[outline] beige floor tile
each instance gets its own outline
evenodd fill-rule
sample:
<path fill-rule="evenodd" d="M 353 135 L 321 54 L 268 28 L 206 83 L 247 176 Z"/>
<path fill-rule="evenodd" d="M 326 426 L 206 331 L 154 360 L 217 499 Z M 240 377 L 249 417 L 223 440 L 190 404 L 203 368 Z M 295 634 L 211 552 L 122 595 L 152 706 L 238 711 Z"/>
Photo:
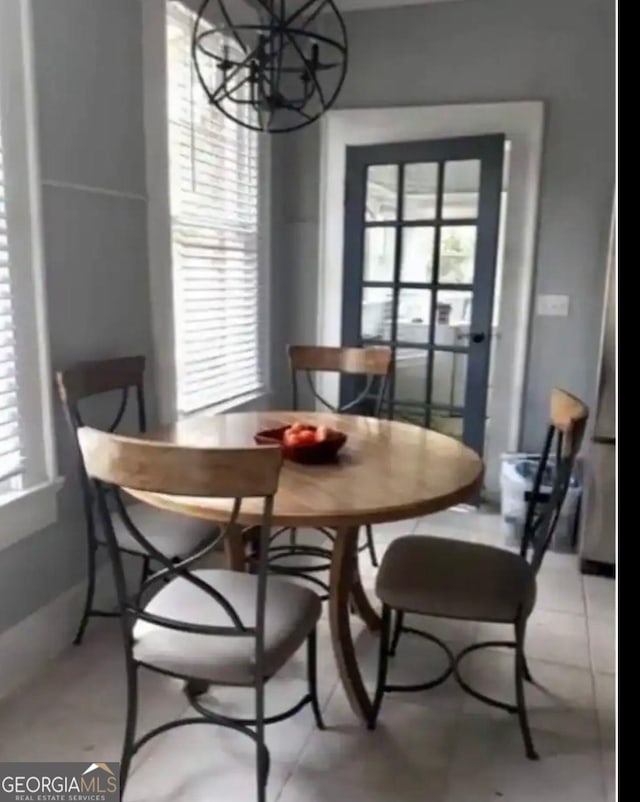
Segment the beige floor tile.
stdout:
<path fill-rule="evenodd" d="M 61 706 L 52 706 L 42 709 L 36 724 L 26 727 L 4 717 L 0 718 L 0 762 L 23 761 L 43 762 L 58 761 L 66 762 L 85 761 L 102 762 L 119 761 L 122 747 L 123 722 L 110 717 L 88 716 L 74 708 L 65 708 Z"/>
<path fill-rule="evenodd" d="M 526 638 L 526 653 L 529 658 L 543 660 L 586 669 L 590 668 L 589 647 L 585 617 L 561 612 L 536 609 L 529 619 Z M 478 633 L 478 641 L 495 639 L 513 640 L 513 627 L 504 625 L 481 624 Z"/>
<path fill-rule="evenodd" d="M 614 620 L 615 612 L 615 604 L 617 585 L 615 580 L 608 578 L 596 576 L 584 575 L 583 581 L 587 607 L 587 613 L 590 618 L 601 618 L 610 621 Z"/>
<path fill-rule="evenodd" d="M 408 614 L 405 618 L 405 624 L 412 627 L 430 634 L 442 640 L 446 643 L 458 649 L 475 642 L 478 630 L 478 622 L 462 621 L 437 617 Z M 416 641 L 424 644 L 424 648 L 431 649 L 435 648 L 425 641 Z M 406 635 L 406 637 L 413 640 L 419 636 Z"/>
<path fill-rule="evenodd" d="M 610 674 L 596 674 L 594 678 L 595 692 L 599 725 L 603 749 L 610 749 L 615 746 L 616 726 L 615 677 Z"/>
<path fill-rule="evenodd" d="M 526 683 L 525 688 L 530 724 L 535 745 L 542 755 L 545 748 L 548 754 L 554 754 L 556 749 L 564 749 L 564 743 L 567 739 L 574 738 L 574 748 L 598 754 L 600 744 L 591 673 L 586 670 L 541 661 L 529 660 L 529 666 L 536 684 Z M 462 669 L 462 676 L 472 687 L 488 696 L 511 704 L 515 703 L 514 666 L 512 653 L 494 650 L 469 655 Z M 487 705 L 471 696 L 467 696 L 463 707 L 465 714 L 472 714 L 481 718 L 506 718 L 511 721 L 514 733 L 519 734 L 517 718 Z"/>
<path fill-rule="evenodd" d="M 414 534 L 434 537 L 438 537 L 464 541 L 475 539 L 474 535 L 467 530 L 459 526 L 457 521 L 439 521 L 435 522 L 431 520 L 433 516 L 429 516 L 421 519 L 416 527 Z"/>
<path fill-rule="evenodd" d="M 589 618 L 588 622 L 589 636 L 589 643 L 592 666 L 594 673 L 603 673 L 614 674 L 616 665 L 616 649 L 615 645 L 616 633 L 614 621 L 610 619 Z"/>
<path fill-rule="evenodd" d="M 607 802 L 611 802 L 615 799 L 616 779 L 616 721 L 615 678 L 612 674 L 595 674 L 594 679 L 602 752 L 602 758 L 605 784 L 607 791 Z"/>
<path fill-rule="evenodd" d="M 493 802 L 498 798 L 516 802 L 532 802 L 543 799 L 571 802 L 603 802 L 605 791 L 591 675 L 585 670 L 530 660 L 532 674 L 541 687 L 526 685 L 527 703 L 533 740 L 540 757 L 539 761 L 527 760 L 517 719 L 470 698 L 465 703 L 463 716 L 458 722 L 456 743 L 450 769 L 450 788 L 445 802 Z M 470 658 L 466 678 L 482 691 L 507 701 L 514 701 L 512 656 L 489 651 L 483 655 Z"/>
<path fill-rule="evenodd" d="M 397 537 L 414 533 L 421 519 L 411 519 L 383 524 L 377 524 L 373 526 L 374 538 L 377 544 L 387 544 Z"/>
<path fill-rule="evenodd" d="M 537 685 L 526 684 L 527 703 L 533 741 L 541 759 L 533 762 L 526 759 L 517 719 L 470 697 L 465 700 L 463 717 L 458 722 L 458 737 L 453 753 L 447 802 L 493 802 L 497 798 L 518 802 L 532 802 L 543 799 L 571 802 L 604 802 L 604 789 L 600 745 L 591 674 L 588 670 L 529 659 L 529 665 Z M 514 702 L 512 654 L 487 649 L 487 653 L 470 655 L 462 675 L 481 692 L 505 701 Z"/>
<path fill-rule="evenodd" d="M 198 724 L 185 726 L 159 736 L 150 754 L 141 753 L 142 764 L 136 766 L 125 790 L 124 802 L 204 802 L 255 799 L 255 748 L 252 740 L 246 736 L 215 725 Z M 272 754 L 268 791 L 269 802 L 275 802 L 295 764 L 280 761 Z M 271 744 L 278 741 L 277 728 L 284 725 L 269 727 Z M 293 737 L 289 731 L 282 739 Z"/>
<path fill-rule="evenodd" d="M 577 576 L 581 576 L 579 569 L 579 559 L 576 553 L 557 552 L 550 549 L 545 553 L 542 569 L 544 571 L 555 571 L 564 572 L 567 574 L 571 573 Z"/>
<path fill-rule="evenodd" d="M 0 707 L 0 760 L 84 760 L 87 755 L 98 760 L 119 760 L 126 709 L 126 695 L 123 656 L 116 621 L 94 623 L 80 647 L 71 647 L 30 685 L 29 691 L 16 694 Z M 142 669 L 139 675 L 140 686 L 139 727 L 140 732 L 181 714 L 188 706 L 180 682 Z M 100 757 L 106 752 L 108 757 Z"/>
<path fill-rule="evenodd" d="M 278 802 L 443 802 L 446 792 L 447 780 L 446 771 L 431 769 L 417 777 L 408 777 L 395 772 L 381 782 L 380 777 L 377 773 L 372 777 L 365 776 L 358 784 L 350 784 L 327 776 L 308 773 L 302 764 L 285 785 Z"/>
<path fill-rule="evenodd" d="M 388 682 L 392 684 L 416 684 L 425 682 L 440 675 L 446 668 L 448 662 L 446 656 L 438 646 L 418 637 L 405 633 L 400 640 L 396 657 L 390 660 Z M 403 704 L 423 705 L 448 715 L 459 710 L 462 699 L 460 690 L 452 680 L 428 691 L 408 694 L 397 693 L 387 696 Z M 360 668 L 364 681 L 372 696 L 376 685 L 379 655 L 379 639 L 367 631 L 357 619 L 352 619 L 352 629 L 355 633 L 356 651 Z M 344 708 L 345 722 L 354 721 L 353 715 L 348 708 Z M 330 725 L 337 723 L 331 719 L 332 709 L 331 705 L 327 710 L 327 721 Z M 461 648 L 461 644 L 455 642 L 450 645 L 454 653 Z M 336 694 L 341 693 L 341 686 L 339 682 L 336 686 Z"/>
<path fill-rule="evenodd" d="M 455 715 L 420 704 L 413 704 L 405 697 L 390 695 L 385 701 L 377 729 L 372 732 L 355 720 L 342 689 L 337 689 L 326 710 L 326 717 L 331 726 L 324 732 L 313 731 L 301 755 L 296 777 L 303 777 L 316 784 L 328 777 L 338 786 L 389 789 L 397 782 L 404 781 L 411 787 L 431 777 L 442 777 L 448 763 L 455 732 Z"/>
<path fill-rule="evenodd" d="M 448 532 L 464 534 L 466 539 L 475 540 L 477 535 L 499 537 L 500 523 L 500 517 L 493 512 L 483 510 L 479 511 L 470 511 L 447 510 L 420 518 L 416 528 L 416 533 L 421 533 L 447 536 Z"/>
<path fill-rule="evenodd" d="M 584 616 L 586 613 L 582 580 L 576 562 L 567 570 L 559 570 L 544 563 L 537 579 L 537 591 L 536 609 L 570 613 Z"/>
<path fill-rule="evenodd" d="M 618 799 L 617 793 L 616 772 L 616 753 L 614 748 L 608 748 L 602 754 L 603 768 L 607 802 L 616 802 Z"/>
<path fill-rule="evenodd" d="M 518 754 L 522 744 L 514 742 L 514 735 L 506 729 L 508 724 L 504 723 L 490 735 L 484 722 L 480 722 L 477 731 L 468 736 L 473 742 L 470 748 L 460 747 L 452 764 L 445 802 L 513 802 L 539 802 L 544 799 L 553 802 L 604 802 L 605 798 L 601 769 L 597 754 L 573 752 L 570 747 L 554 755 L 549 755 L 538 761 L 527 760 L 523 754 Z"/>

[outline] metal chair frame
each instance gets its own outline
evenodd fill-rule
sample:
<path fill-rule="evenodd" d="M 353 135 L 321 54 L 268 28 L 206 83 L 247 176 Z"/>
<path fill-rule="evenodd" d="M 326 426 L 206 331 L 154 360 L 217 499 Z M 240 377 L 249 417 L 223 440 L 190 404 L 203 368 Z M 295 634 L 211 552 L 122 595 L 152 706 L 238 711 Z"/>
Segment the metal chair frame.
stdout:
<path fill-rule="evenodd" d="M 74 645 L 81 645 L 90 617 L 117 617 L 118 611 L 94 609 L 98 549 L 107 547 L 106 541 L 97 535 L 95 522 L 96 504 L 95 493 L 86 472 L 77 437 L 78 430 L 86 425 L 81 410 L 81 404 L 85 400 L 111 392 L 119 393 L 115 414 L 105 431 L 116 433 L 131 403 L 135 405 L 134 413 L 137 426 L 137 433 L 142 434 L 147 430 L 146 406 L 144 386 L 145 356 L 132 356 L 80 364 L 57 373 L 57 383 L 65 417 L 72 433 L 77 454 L 77 465 L 83 503 L 87 541 L 87 586 L 81 619 L 73 641 Z M 119 517 L 133 539 L 137 541 L 140 531 L 127 513 L 117 488 L 111 488 L 111 508 Z M 144 583 L 151 570 L 153 558 L 146 554 L 119 545 L 121 552 L 141 561 L 140 584 Z"/>
<path fill-rule="evenodd" d="M 513 623 L 515 640 L 493 640 L 472 644 L 455 655 L 446 643 L 429 633 L 404 625 L 404 610 L 395 610 L 383 603 L 377 684 L 371 714 L 368 723 L 370 730 L 375 728 L 385 692 L 409 692 L 429 689 L 441 684 L 452 675 L 463 690 L 478 700 L 512 714 L 517 714 L 527 757 L 533 760 L 538 759 L 530 731 L 524 691 L 524 682 L 534 683 L 527 664 L 525 654 L 525 643 L 527 616 L 519 609 Z M 548 428 L 543 449 L 534 479 L 533 486 L 527 498 L 527 506 L 520 552 L 520 556 L 529 563 L 533 571 L 537 575 L 552 539 L 571 480 L 576 457 L 586 422 L 586 410 L 574 432 L 565 433 L 552 422 Z M 516 700 L 514 704 L 490 697 L 471 686 L 462 676 L 459 666 L 466 656 L 478 650 L 496 647 L 512 649 L 515 653 L 514 670 Z M 425 683 L 412 685 L 387 684 L 389 658 L 395 656 L 399 640 L 404 632 L 427 639 L 440 647 L 447 657 L 447 667 L 439 676 Z M 556 442 L 553 485 L 550 493 L 541 493 L 542 483 L 549 461 L 554 438 Z M 395 611 L 395 623 L 391 619 Z"/>
<path fill-rule="evenodd" d="M 332 553 L 330 549 L 313 545 L 302 545 L 297 542 L 296 529 L 281 528 L 271 535 L 269 547 L 269 560 L 270 570 L 274 573 L 302 578 L 320 589 L 324 602 L 328 599 L 329 588 L 326 582 L 314 575 L 328 570 Z M 313 397 L 328 410 L 335 413 L 345 413 L 357 408 L 360 404 L 368 400 L 373 400 L 374 405 L 373 416 L 379 418 L 388 388 L 389 376 L 393 365 L 390 354 L 387 373 L 356 373 L 349 371 L 351 375 L 362 376 L 366 379 L 364 387 L 351 401 L 336 406 L 330 403 L 317 389 L 313 374 L 321 372 L 331 372 L 329 368 L 321 369 L 301 367 L 296 367 L 291 359 L 292 346 L 290 350 L 290 370 L 292 394 L 292 409 L 299 411 L 299 374 L 303 373 L 308 387 Z M 377 568 L 379 564 L 376 552 L 372 526 L 368 524 L 365 528 L 365 543 L 359 546 L 358 552 L 368 551 L 372 566 Z M 318 558 L 323 561 L 313 565 L 278 565 L 279 562 L 295 556 L 304 556 Z M 290 531 L 290 542 L 285 545 L 273 545 L 274 541 L 285 531 Z M 324 526 L 316 529 L 334 544 L 336 536 Z M 342 373 L 339 369 L 332 372 Z"/>
<path fill-rule="evenodd" d="M 179 561 L 172 561 L 154 547 L 131 522 L 117 487 L 94 478 L 90 480 L 112 567 L 118 602 L 118 610 L 125 653 L 127 688 L 127 713 L 121 761 L 121 794 L 125 788 L 132 760 L 142 746 L 157 736 L 172 729 L 193 724 L 215 724 L 243 734 L 253 740 L 257 748 L 256 775 L 258 802 L 265 802 L 270 763 L 269 752 L 265 742 L 265 727 L 293 716 L 306 705 L 310 705 L 318 728 L 325 729 L 317 692 L 317 637 L 315 628 L 307 638 L 307 669 L 308 691 L 295 705 L 277 715 L 265 716 L 265 687 L 268 680 L 264 670 L 265 650 L 264 636 L 268 570 L 267 551 L 273 506 L 273 495 L 264 497 L 261 524 L 259 528 L 260 554 L 257 569 L 256 626 L 246 627 L 236 610 L 223 594 L 189 571 L 190 566 L 210 553 L 237 525 L 243 498 L 235 498 L 228 523 L 222 530 L 214 531 L 208 541 L 195 553 Z M 140 619 L 168 629 L 202 635 L 248 638 L 255 639 L 255 718 L 236 718 L 220 714 L 202 703 L 199 683 L 187 675 L 181 675 L 135 659 L 133 634 L 134 626 Z M 177 719 L 163 723 L 136 738 L 138 710 L 138 674 L 140 667 L 185 681 L 183 692 L 198 716 Z M 206 594 L 223 609 L 229 620 L 228 626 L 212 626 L 192 623 L 148 613 L 144 608 L 143 598 L 151 596 L 153 591 L 176 578 L 184 579 Z M 122 558 L 123 552 L 118 543 L 110 510 L 110 500 L 115 497 L 122 518 L 131 525 L 131 534 L 152 560 L 163 567 L 145 578 L 138 589 L 131 594 L 127 589 Z"/>
<path fill-rule="evenodd" d="M 65 371 L 60 371 L 57 375 L 58 386 L 65 416 L 73 436 L 77 453 L 77 464 L 80 481 L 87 537 L 87 573 L 88 579 L 82 616 L 73 641 L 76 646 L 82 642 L 90 617 L 114 617 L 120 614 L 116 611 L 98 610 L 93 607 L 95 592 L 98 549 L 107 547 L 106 541 L 100 539 L 96 532 L 95 512 L 96 508 L 96 496 L 86 472 L 77 437 L 78 430 L 86 425 L 80 407 L 82 400 L 109 392 L 119 392 L 120 396 L 115 415 L 106 430 L 115 434 L 128 408 L 132 392 L 135 400 L 138 433 L 145 433 L 147 426 L 144 387 L 145 357 L 139 356 L 104 361 L 104 366 L 120 364 L 127 365 L 127 369 L 120 374 L 123 378 L 107 382 L 94 392 L 90 387 L 78 393 L 69 393 L 65 384 Z M 141 534 L 128 515 L 122 513 L 124 508 L 116 488 L 111 492 L 115 499 L 112 504 L 117 510 L 126 528 L 136 541 Z M 151 570 L 151 556 L 119 546 L 119 550 L 142 561 L 140 584 L 144 583 Z M 91 367 L 95 367 L 100 363 L 90 363 Z"/>

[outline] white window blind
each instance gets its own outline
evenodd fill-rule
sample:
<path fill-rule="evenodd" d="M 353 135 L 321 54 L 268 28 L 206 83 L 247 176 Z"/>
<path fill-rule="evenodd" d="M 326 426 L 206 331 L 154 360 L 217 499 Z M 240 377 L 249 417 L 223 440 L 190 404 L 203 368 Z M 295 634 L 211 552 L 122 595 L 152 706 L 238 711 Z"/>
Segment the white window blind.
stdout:
<path fill-rule="evenodd" d="M 8 240 L 7 202 L 2 141 L 2 133 L 0 129 L 0 491 L 19 488 L 23 462 L 20 435 L 17 392 L 16 354 Z"/>
<path fill-rule="evenodd" d="M 185 413 L 236 399 L 261 389 L 258 247 L 258 134 L 234 123 L 209 104 L 192 66 L 191 43 L 194 15 L 179 2 L 168 3 L 167 46 L 170 184 L 176 372 L 178 413 Z M 219 36 L 207 46 L 233 51 L 236 42 Z M 254 112 L 247 106 L 246 119 L 250 121 Z"/>

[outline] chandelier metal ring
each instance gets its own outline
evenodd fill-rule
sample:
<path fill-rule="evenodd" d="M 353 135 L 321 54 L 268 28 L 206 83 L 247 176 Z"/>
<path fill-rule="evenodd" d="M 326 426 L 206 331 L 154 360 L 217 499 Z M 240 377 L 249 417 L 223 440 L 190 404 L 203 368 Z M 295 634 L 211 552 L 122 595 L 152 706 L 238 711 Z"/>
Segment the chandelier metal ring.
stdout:
<path fill-rule="evenodd" d="M 251 8 L 258 17 L 257 21 L 232 21 L 224 0 L 203 0 L 194 25 L 192 40 L 192 55 L 195 73 L 210 103 L 228 118 L 248 129 L 270 133 L 281 133 L 296 130 L 312 123 L 334 104 L 345 80 L 348 58 L 346 26 L 333 0 L 305 0 L 299 8 L 287 14 L 285 0 L 252 0 Z M 337 34 L 317 31 L 320 22 L 337 27 Z M 222 19 L 221 23 L 214 23 L 210 7 L 215 7 Z"/>

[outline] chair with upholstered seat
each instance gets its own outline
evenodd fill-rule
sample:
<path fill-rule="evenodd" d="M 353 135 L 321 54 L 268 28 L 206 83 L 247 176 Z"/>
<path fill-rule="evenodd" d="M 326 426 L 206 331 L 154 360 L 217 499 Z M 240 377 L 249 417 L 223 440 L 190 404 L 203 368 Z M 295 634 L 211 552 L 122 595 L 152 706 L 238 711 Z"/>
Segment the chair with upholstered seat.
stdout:
<path fill-rule="evenodd" d="M 312 590 L 267 575 L 267 549 L 273 504 L 282 463 L 281 449 L 276 446 L 231 449 L 187 448 L 165 443 L 124 437 L 82 427 L 78 435 L 87 473 L 91 480 L 114 574 L 125 650 L 127 678 L 127 716 L 121 766 L 121 783 L 124 788 L 132 758 L 141 746 L 161 733 L 185 725 L 211 723 L 248 735 L 257 745 L 257 802 L 265 801 L 270 757 L 265 742 L 265 726 L 290 717 L 306 705 L 311 705 L 319 729 L 323 727 L 316 689 L 316 626 L 321 614 L 321 601 Z M 255 575 L 222 570 L 194 569 L 193 565 L 214 548 L 226 531 L 211 535 L 200 551 L 176 563 L 166 558 L 140 533 L 137 542 L 162 568 L 147 578 L 140 589 L 130 593 L 126 587 L 121 550 L 108 505 L 111 487 L 168 495 L 224 498 L 229 500 L 229 529 L 238 526 L 245 498 L 261 505 L 259 557 Z M 184 692 L 197 715 L 166 722 L 136 738 L 139 668 L 144 667 L 185 681 Z M 309 691 L 290 709 L 268 718 L 265 714 L 265 685 L 306 641 Z M 247 687 L 255 692 L 255 719 L 235 718 L 212 709 L 193 688 L 204 684 Z"/>
<path fill-rule="evenodd" d="M 133 356 L 77 364 L 56 374 L 59 394 L 77 446 L 76 432 L 84 423 L 81 407 L 89 400 L 104 396 L 105 407 L 115 402 L 115 414 L 106 428 L 113 433 L 126 419 L 131 409 L 133 429 L 141 434 L 146 428 L 146 415 L 144 391 L 145 357 Z M 141 583 L 145 580 L 152 567 L 152 559 L 140 546 L 135 534 L 142 531 L 160 553 L 172 559 L 184 558 L 198 549 L 214 528 L 210 523 L 139 504 L 128 505 L 126 511 L 119 496 L 116 492 L 112 501 L 114 528 L 121 551 L 141 561 Z M 95 500 L 78 450 L 79 474 L 83 499 L 87 540 L 88 578 L 83 614 L 74 640 L 74 644 L 81 644 L 90 616 L 113 616 L 113 612 L 94 609 L 97 551 L 107 544 L 96 534 L 95 515 Z"/>
<path fill-rule="evenodd" d="M 464 690 L 484 702 L 518 715 L 527 757 L 537 759 L 529 727 L 524 692 L 524 681 L 531 681 L 524 653 L 526 624 L 536 601 L 536 576 L 551 541 L 568 488 L 586 425 L 588 410 L 580 400 L 562 390 L 554 389 L 551 396 L 550 424 L 532 488 L 528 496 L 520 553 L 483 544 L 419 535 L 401 537 L 392 542 L 383 559 L 377 578 L 376 593 L 382 604 L 382 625 L 378 680 L 369 727 L 375 727 L 385 691 L 410 691 L 427 689 L 436 686 L 453 674 Z M 489 697 L 470 686 L 460 674 L 460 661 L 468 654 L 482 648 L 500 646 L 514 649 L 516 705 Z M 399 637 L 405 632 L 424 637 L 440 646 L 449 658 L 448 666 L 440 676 L 421 684 L 405 686 L 387 684 L 388 659 L 396 653 Z M 515 632 L 514 641 L 492 641 L 473 644 L 455 656 L 444 642 L 425 632 L 405 625 L 404 617 L 407 613 L 454 619 L 513 625 Z M 550 472 L 553 477 L 549 494 L 540 491 Z M 392 628 L 392 616 L 395 611 L 395 624 Z"/>
<path fill-rule="evenodd" d="M 392 351 L 387 347 L 337 347 L 290 345 L 288 349 L 292 390 L 292 405 L 294 410 L 300 410 L 300 377 L 304 376 L 310 398 L 331 412 L 342 413 L 354 412 L 379 417 L 386 395 L 392 363 Z M 290 543 L 285 545 L 274 543 L 283 530 L 279 530 L 273 535 L 270 550 L 271 570 L 275 573 L 297 576 L 307 580 L 327 591 L 326 583 L 314 575 L 328 569 L 332 549 L 321 546 L 298 543 L 295 530 L 291 530 Z M 318 373 L 337 373 L 345 383 L 342 402 L 337 405 L 331 403 L 319 392 L 315 378 Z M 359 548 L 360 552 L 367 550 L 373 567 L 378 566 L 372 527 L 365 526 L 365 539 Z M 292 564 L 288 558 L 300 556 L 313 558 L 306 564 Z M 332 543 L 333 535 L 327 528 L 318 530 Z"/>

